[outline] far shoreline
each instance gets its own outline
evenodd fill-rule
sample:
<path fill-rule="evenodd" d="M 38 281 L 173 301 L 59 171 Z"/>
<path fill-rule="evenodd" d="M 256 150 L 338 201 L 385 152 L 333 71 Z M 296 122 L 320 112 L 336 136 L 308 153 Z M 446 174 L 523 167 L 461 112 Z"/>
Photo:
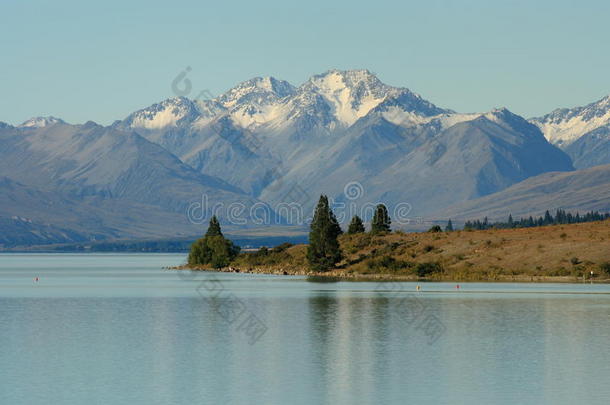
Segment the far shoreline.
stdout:
<path fill-rule="evenodd" d="M 598 279 L 588 279 L 584 280 L 568 276 L 531 276 L 523 275 L 507 276 L 495 278 L 476 278 L 466 279 L 440 278 L 421 278 L 409 275 L 375 274 L 348 274 L 336 271 L 322 272 L 315 272 L 306 270 L 296 271 L 289 271 L 281 269 L 265 268 L 244 269 L 230 266 L 225 268 L 214 269 L 204 266 L 200 266 L 180 265 L 163 268 L 166 270 L 177 271 L 189 271 L 207 273 L 255 274 L 294 277 L 295 276 L 318 279 L 324 282 L 399 282 L 434 283 L 445 283 L 449 282 L 462 283 L 529 283 L 586 284 L 610 284 L 610 278 Z"/>

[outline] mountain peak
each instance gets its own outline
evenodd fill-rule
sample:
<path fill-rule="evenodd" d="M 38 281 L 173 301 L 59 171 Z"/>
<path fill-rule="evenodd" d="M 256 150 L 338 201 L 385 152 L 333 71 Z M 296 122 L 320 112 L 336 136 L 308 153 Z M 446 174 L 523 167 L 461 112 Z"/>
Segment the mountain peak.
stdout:
<path fill-rule="evenodd" d="M 234 87 L 217 98 L 218 102 L 227 108 L 232 108 L 241 104 L 255 104 L 264 105 L 281 99 L 294 93 L 295 89 L 289 82 L 283 80 L 279 80 L 273 77 L 268 76 L 266 77 L 256 77 L 241 83 Z"/>
<path fill-rule="evenodd" d="M 44 117 L 33 117 L 19 125 L 20 128 L 40 128 L 59 123 L 65 123 L 64 121 L 58 118 L 52 116 L 48 116 Z"/>
<path fill-rule="evenodd" d="M 566 147 L 581 137 L 601 127 L 610 125 L 610 94 L 597 101 L 581 107 L 557 109 L 546 115 L 541 117 L 533 118 L 530 121 L 541 129 L 549 141 L 562 147 Z"/>
<path fill-rule="evenodd" d="M 523 118 L 511 112 L 508 108 L 504 107 L 498 107 L 500 108 L 495 108 L 489 112 L 483 115 L 487 118 L 491 120 L 499 119 L 503 120 L 512 119 L 518 118 L 517 119 L 523 120 Z"/>
<path fill-rule="evenodd" d="M 372 73 L 368 70 L 364 69 L 344 70 L 332 69 L 320 74 L 312 76 L 305 84 L 304 87 L 316 87 L 321 89 L 334 90 L 338 90 L 344 88 L 355 88 L 359 86 L 378 87 L 390 88 L 384 84 Z"/>
<path fill-rule="evenodd" d="M 312 76 L 309 80 L 299 87 L 298 92 L 302 94 L 307 94 L 321 96 L 330 107 L 333 115 L 344 125 L 349 126 L 384 101 L 388 96 L 399 93 L 399 89 L 384 84 L 373 74 L 369 71 L 364 69 L 354 70 L 341 70 L 333 69 L 321 74 Z"/>
<path fill-rule="evenodd" d="M 502 126 L 507 126 L 523 134 L 531 134 L 534 136 L 541 136 L 541 133 L 537 127 L 529 122 L 524 118 L 512 112 L 505 107 L 496 108 L 489 112 L 480 116 Z"/>
<path fill-rule="evenodd" d="M 339 75 L 343 77 L 347 77 L 359 80 L 378 80 L 375 74 L 367 69 L 349 69 L 345 70 L 337 69 L 330 69 L 325 72 L 320 74 L 314 75 L 313 78 L 318 77 L 325 77 L 335 75 Z"/>

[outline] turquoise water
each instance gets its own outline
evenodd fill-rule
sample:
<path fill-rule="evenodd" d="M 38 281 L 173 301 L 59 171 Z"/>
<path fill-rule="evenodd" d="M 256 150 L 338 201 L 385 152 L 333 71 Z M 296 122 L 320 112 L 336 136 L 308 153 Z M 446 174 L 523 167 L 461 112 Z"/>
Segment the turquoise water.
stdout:
<path fill-rule="evenodd" d="M 385 404 L 607 404 L 610 397 L 610 285 L 554 284 L 463 283 L 457 292 L 454 283 L 426 283 L 418 294 L 413 283 L 311 283 L 304 278 L 256 275 L 178 272 L 160 269 L 183 262 L 184 255 L 74 254 L 33 255 L 1 254 L 0 263 L 0 404 Z"/>

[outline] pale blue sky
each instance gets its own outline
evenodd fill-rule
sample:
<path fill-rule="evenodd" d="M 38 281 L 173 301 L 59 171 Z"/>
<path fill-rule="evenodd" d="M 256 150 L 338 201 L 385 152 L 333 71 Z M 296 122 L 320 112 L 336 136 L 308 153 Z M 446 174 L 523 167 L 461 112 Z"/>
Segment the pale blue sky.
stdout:
<path fill-rule="evenodd" d="M 54 115 L 76 124 L 90 119 L 105 124 L 172 95 L 171 80 L 187 66 L 193 67 L 190 76 L 195 92 L 207 88 L 215 95 L 250 77 L 270 75 L 299 85 L 311 75 L 331 69 L 368 68 L 388 84 L 408 87 L 435 104 L 463 112 L 486 111 L 501 105 L 527 117 L 545 113 L 555 108 L 582 105 L 610 94 L 610 2 L 588 0 L 489 1 L 482 0 L 372 1 L 368 2 L 316 0 L 304 1 L 149 1 L 3 0 L 0 6 L 0 121 L 16 124 L 36 115 Z"/>

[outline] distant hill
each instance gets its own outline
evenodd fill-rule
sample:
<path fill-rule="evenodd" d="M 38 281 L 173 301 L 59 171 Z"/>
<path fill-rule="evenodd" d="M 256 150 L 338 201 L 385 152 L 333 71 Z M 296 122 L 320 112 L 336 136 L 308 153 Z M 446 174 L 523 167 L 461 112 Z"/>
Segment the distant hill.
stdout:
<path fill-rule="evenodd" d="M 610 212 L 610 164 L 572 172 L 559 172 L 547 173 L 527 179 L 504 190 L 484 197 L 456 205 L 435 215 L 435 218 L 451 218 L 456 220 L 480 219 L 486 216 L 492 219 L 505 220 L 510 212 L 515 218 L 528 215 L 543 215 L 546 210 L 554 211 L 559 208 L 568 211 L 592 211 Z"/>
<path fill-rule="evenodd" d="M 237 188 L 219 179 L 201 174 L 182 162 L 166 150 L 135 133 L 89 123 L 82 125 L 69 125 L 60 121 L 34 120 L 34 124 L 17 128 L 8 126 L 0 129 L 0 215 L 5 225 L 2 230 L 2 243 L 6 245 L 70 242 L 111 238 L 144 238 L 192 235 L 201 230 L 203 224 L 190 222 L 186 212 L 191 203 L 201 203 L 204 195 L 208 200 L 207 212 L 197 214 L 209 218 L 214 204 L 222 204 L 226 207 L 233 203 L 242 204 L 246 209 L 258 201 L 246 195 Z M 227 212 L 219 210 L 219 216 Z"/>

